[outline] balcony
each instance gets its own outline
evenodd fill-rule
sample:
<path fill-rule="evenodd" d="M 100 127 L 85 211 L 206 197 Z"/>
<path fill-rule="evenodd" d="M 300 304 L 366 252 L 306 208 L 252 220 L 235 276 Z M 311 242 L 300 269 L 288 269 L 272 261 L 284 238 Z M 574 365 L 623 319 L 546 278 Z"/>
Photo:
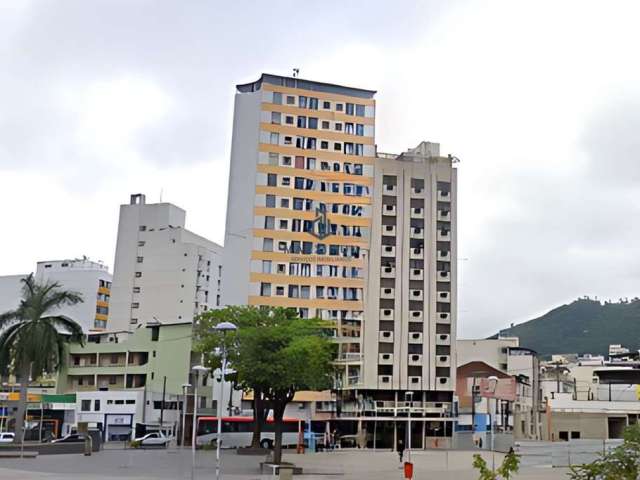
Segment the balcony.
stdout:
<path fill-rule="evenodd" d="M 395 278 L 395 267 L 386 266 L 382 266 L 384 267 L 381 267 L 381 278 Z"/>
<path fill-rule="evenodd" d="M 363 353 L 342 352 L 338 354 L 338 355 L 335 361 L 337 363 L 359 363 L 363 361 Z"/>
<path fill-rule="evenodd" d="M 382 320 L 393 320 L 394 318 L 394 313 L 392 309 L 381 309 L 379 319 Z"/>
<path fill-rule="evenodd" d="M 393 288 L 381 288 L 380 291 L 380 298 L 387 299 L 391 299 L 395 298 L 395 289 Z"/>
<path fill-rule="evenodd" d="M 440 356 L 436 356 L 436 366 L 439 367 L 447 367 L 451 366 L 450 356 L 446 355 L 438 355 Z"/>
<path fill-rule="evenodd" d="M 438 271 L 436 281 L 441 282 L 449 282 L 450 280 L 450 272 L 446 271 Z"/>
<path fill-rule="evenodd" d="M 390 375 L 379 375 L 378 377 L 378 381 L 379 385 L 384 386 L 390 386 L 391 384 L 392 376 Z"/>
<path fill-rule="evenodd" d="M 412 187 L 411 190 L 411 196 L 418 197 L 423 195 L 424 189 L 419 187 Z"/>
<path fill-rule="evenodd" d="M 412 248 L 411 251 L 410 255 L 410 259 L 423 259 L 424 257 L 424 250 L 421 248 Z"/>
<path fill-rule="evenodd" d="M 424 269 L 414 268 L 410 270 L 410 280 L 423 280 L 424 278 Z"/>
<path fill-rule="evenodd" d="M 382 247 L 382 256 L 393 257 L 395 257 L 396 251 L 396 247 L 394 246 L 389 245 L 385 245 L 383 246 Z"/>
<path fill-rule="evenodd" d="M 439 229 L 437 232 L 437 241 L 451 241 L 451 232 L 448 230 L 443 230 Z"/>
<path fill-rule="evenodd" d="M 409 314 L 409 321 L 420 322 L 422 322 L 424 318 L 423 315 L 423 311 L 419 311 L 415 310 L 417 311 L 410 311 Z"/>
<path fill-rule="evenodd" d="M 438 211 L 437 219 L 440 221 L 450 221 L 451 217 L 450 211 L 448 210 L 438 210 Z"/>
<path fill-rule="evenodd" d="M 424 298 L 423 290 L 415 289 L 410 289 L 409 300 L 420 301 L 422 301 Z"/>
<path fill-rule="evenodd" d="M 443 291 L 439 291 L 438 293 L 437 291 L 437 301 L 439 302 L 450 303 L 451 301 L 451 297 L 450 292 Z"/>
<path fill-rule="evenodd" d="M 451 200 L 451 193 L 447 191 L 443 191 L 439 190 L 437 194 L 437 201 L 448 202 L 452 201 Z"/>
<path fill-rule="evenodd" d="M 383 187 L 383 194 L 386 195 L 396 195 L 397 193 L 397 186 L 395 185 L 384 184 Z"/>
<path fill-rule="evenodd" d="M 418 376 L 409 376 L 408 379 L 409 384 L 409 388 L 415 388 L 420 386 L 421 384 L 422 377 Z"/>
<path fill-rule="evenodd" d="M 394 339 L 394 336 L 393 331 L 379 331 L 379 342 L 389 343 L 393 343 Z"/>
<path fill-rule="evenodd" d="M 449 377 L 436 377 L 436 389 L 439 390 L 451 389 L 451 381 Z"/>
<path fill-rule="evenodd" d="M 436 313 L 436 321 L 437 323 L 441 323 L 450 324 L 451 320 L 450 315 L 450 313 L 446 312 L 440 312 Z"/>
<path fill-rule="evenodd" d="M 382 214 L 384 215 L 391 216 L 395 216 L 397 213 L 397 209 L 395 205 L 383 205 Z"/>
<path fill-rule="evenodd" d="M 424 231 L 422 228 L 416 227 L 412 227 L 410 233 L 410 238 L 413 238 L 420 239 L 424 238 Z"/>
<path fill-rule="evenodd" d="M 408 365 L 413 366 L 421 366 L 422 364 L 422 355 L 420 354 L 409 354 L 408 359 Z"/>
<path fill-rule="evenodd" d="M 424 217 L 424 209 L 420 207 L 416 207 L 418 208 L 411 208 L 411 218 L 416 218 L 423 219 Z"/>
<path fill-rule="evenodd" d="M 448 334 L 438 334 L 436 337 L 436 345 L 448 346 L 451 344 L 450 335 Z"/>
<path fill-rule="evenodd" d="M 440 250 L 438 251 L 437 260 L 440 261 L 451 261 L 451 258 L 450 251 Z"/>
<path fill-rule="evenodd" d="M 393 363 L 393 354 L 389 353 L 380 353 L 379 356 L 378 360 L 378 364 L 383 365 L 392 365 Z"/>
<path fill-rule="evenodd" d="M 421 344 L 423 340 L 423 333 L 421 332 L 410 332 L 409 335 L 408 342 L 412 344 Z"/>
<path fill-rule="evenodd" d="M 382 231 L 382 235 L 391 236 L 395 236 L 396 234 L 396 229 L 395 225 L 383 225 Z"/>

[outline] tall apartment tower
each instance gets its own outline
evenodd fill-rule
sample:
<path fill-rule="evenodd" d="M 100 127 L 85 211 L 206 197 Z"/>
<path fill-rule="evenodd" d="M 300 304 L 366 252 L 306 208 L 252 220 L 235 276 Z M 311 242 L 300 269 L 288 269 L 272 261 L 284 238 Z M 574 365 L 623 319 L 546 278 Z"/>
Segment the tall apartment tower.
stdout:
<path fill-rule="evenodd" d="M 120 213 L 111 300 L 110 329 L 119 330 L 135 329 L 140 324 L 152 323 L 171 324 L 192 321 L 194 316 L 220 304 L 220 296 L 222 268 L 222 247 L 185 229 L 185 210 L 168 203 L 147 204 L 143 194 L 131 195 L 130 203 L 120 207 Z"/>
<path fill-rule="evenodd" d="M 390 390 L 427 392 L 426 401 L 451 402 L 455 383 L 456 296 L 456 172 L 452 157 L 440 157 L 438 144 L 422 142 L 417 147 L 399 155 L 377 154 L 373 198 L 373 220 L 364 329 L 364 388 Z"/>
<path fill-rule="evenodd" d="M 257 82 L 237 86 L 233 132 L 225 247 L 225 278 L 223 288 L 223 304 L 228 305 L 261 305 L 295 307 L 302 317 L 319 317 L 336 322 L 342 358 L 361 355 L 361 334 L 371 211 L 371 191 L 375 158 L 375 104 L 373 91 L 264 74 Z M 362 380 L 360 362 L 349 371 L 344 370 L 344 383 L 358 384 Z"/>

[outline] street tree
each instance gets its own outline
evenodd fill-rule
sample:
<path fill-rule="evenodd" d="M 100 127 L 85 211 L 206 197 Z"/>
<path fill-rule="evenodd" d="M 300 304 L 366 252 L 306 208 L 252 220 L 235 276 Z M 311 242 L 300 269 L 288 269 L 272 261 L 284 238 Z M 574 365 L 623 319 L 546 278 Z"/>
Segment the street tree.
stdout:
<path fill-rule="evenodd" d="M 65 362 L 66 346 L 68 342 L 83 343 L 83 334 L 81 326 L 71 319 L 58 313 L 60 307 L 77 304 L 83 301 L 80 293 L 64 290 L 59 283 L 50 281 L 37 282 L 31 274 L 22 279 L 22 297 L 17 308 L 0 314 L 0 375 L 14 375 L 21 386 L 15 421 L 15 442 L 22 441 L 25 411 L 27 403 L 27 394 L 28 384 L 31 379 L 58 372 Z"/>

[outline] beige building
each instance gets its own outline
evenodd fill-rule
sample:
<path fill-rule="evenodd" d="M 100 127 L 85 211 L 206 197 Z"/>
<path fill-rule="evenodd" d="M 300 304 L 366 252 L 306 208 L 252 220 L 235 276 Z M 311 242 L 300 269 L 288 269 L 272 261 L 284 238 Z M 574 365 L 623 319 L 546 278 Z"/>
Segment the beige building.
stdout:
<path fill-rule="evenodd" d="M 455 385 L 456 289 L 456 207 L 457 187 L 454 157 L 440 157 L 438 144 L 425 142 L 399 155 L 377 154 L 375 139 L 375 91 L 265 74 L 255 82 L 237 86 L 235 107 L 225 245 L 222 303 L 294 307 L 303 318 L 318 317 L 335 322 L 335 340 L 339 343 L 336 415 L 353 420 L 364 414 L 374 419 L 395 421 L 392 417 L 405 416 L 410 397 L 423 420 L 418 428 L 425 436 L 452 431 L 434 419 L 451 418 Z M 402 433 L 393 425 L 394 438 Z M 428 417 L 438 425 L 426 426 Z"/>

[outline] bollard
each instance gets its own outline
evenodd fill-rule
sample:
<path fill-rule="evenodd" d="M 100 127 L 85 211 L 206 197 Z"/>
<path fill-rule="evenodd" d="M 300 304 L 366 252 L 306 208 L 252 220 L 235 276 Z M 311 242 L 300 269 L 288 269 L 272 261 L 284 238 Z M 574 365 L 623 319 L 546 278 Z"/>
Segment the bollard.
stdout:
<path fill-rule="evenodd" d="M 409 479 L 409 480 L 413 478 L 413 463 L 409 462 L 405 462 L 404 465 L 404 475 L 405 479 Z"/>

